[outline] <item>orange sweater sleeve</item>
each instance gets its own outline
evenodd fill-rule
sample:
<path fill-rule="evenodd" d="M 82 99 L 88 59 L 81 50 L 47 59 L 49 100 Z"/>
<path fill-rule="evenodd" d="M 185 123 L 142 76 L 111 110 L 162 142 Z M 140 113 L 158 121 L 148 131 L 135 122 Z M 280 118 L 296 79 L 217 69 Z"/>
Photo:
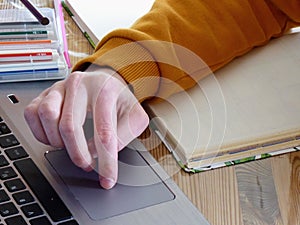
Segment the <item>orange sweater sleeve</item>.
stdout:
<path fill-rule="evenodd" d="M 199 80 L 208 74 L 205 65 L 214 71 L 225 65 L 234 58 L 245 53 L 254 47 L 267 43 L 271 38 L 280 36 L 291 27 L 300 24 L 300 0 L 267 0 L 263 1 L 249 0 L 221 0 L 217 1 L 205 0 L 187 0 L 183 1 L 169 0 L 156 0 L 151 10 L 128 29 L 120 29 L 107 34 L 98 44 L 93 54 L 79 62 L 75 65 L 74 70 L 84 70 L 91 64 L 111 67 L 118 71 L 125 80 L 132 85 L 136 97 L 141 101 L 152 96 L 166 97 L 175 92 L 192 87 L 195 83 L 195 79 Z M 203 63 L 197 63 L 197 60 L 193 61 L 198 56 Z"/>

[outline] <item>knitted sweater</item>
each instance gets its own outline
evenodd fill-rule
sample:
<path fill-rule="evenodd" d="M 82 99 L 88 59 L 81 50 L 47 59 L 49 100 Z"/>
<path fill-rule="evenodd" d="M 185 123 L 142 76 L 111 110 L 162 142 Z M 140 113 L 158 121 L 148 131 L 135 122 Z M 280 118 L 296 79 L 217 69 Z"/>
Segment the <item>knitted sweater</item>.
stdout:
<path fill-rule="evenodd" d="M 300 25 L 300 0 L 220 0 L 216 1 L 208 0 L 156 0 L 150 11 L 138 20 L 128 29 L 118 29 L 106 35 L 98 44 L 93 54 L 77 63 L 72 70 L 84 70 L 91 64 L 110 67 L 117 71 L 133 88 L 135 96 L 141 101 L 154 96 L 164 98 L 178 91 L 192 87 L 197 81 L 220 68 L 236 57 L 246 53 L 254 47 L 264 45 L 271 39 L 281 36 L 292 27 Z"/>

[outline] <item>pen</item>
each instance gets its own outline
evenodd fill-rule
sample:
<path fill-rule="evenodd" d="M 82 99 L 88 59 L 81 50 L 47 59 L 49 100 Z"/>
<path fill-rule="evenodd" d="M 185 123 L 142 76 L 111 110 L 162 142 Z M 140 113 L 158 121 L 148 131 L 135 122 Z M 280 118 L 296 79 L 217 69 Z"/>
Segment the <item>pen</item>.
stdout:
<path fill-rule="evenodd" d="M 34 40 L 18 41 L 0 41 L 0 49 L 1 47 L 1 46 L 10 45 L 21 45 L 25 46 L 30 45 L 49 45 L 53 42 L 52 41 L 48 39 L 43 39 L 45 40 Z"/>
<path fill-rule="evenodd" d="M 40 23 L 37 21 L 18 21 L 14 22 L 0 22 L 0 28 L 3 29 L 13 29 L 22 28 L 24 29 L 29 28 L 33 28 L 42 27 Z"/>
<path fill-rule="evenodd" d="M 40 70 L 48 71 L 56 69 L 57 70 L 62 69 L 66 66 L 63 65 L 63 63 L 55 61 L 51 61 L 49 62 L 42 62 L 22 63 L 16 63 L 0 64 L 0 74 L 11 74 L 19 72 L 31 71 L 35 71 Z"/>
<path fill-rule="evenodd" d="M 56 50 L 52 49 L 35 49 L 37 50 L 31 49 L 27 49 L 22 50 L 14 50 L 0 51 L 0 62 L 16 62 L 29 61 L 27 62 L 36 61 L 41 61 L 52 60 L 56 58 L 58 58 L 58 53 Z"/>
<path fill-rule="evenodd" d="M 30 0 L 20 0 L 25 6 L 36 18 L 42 25 L 48 25 L 50 21 L 49 20 L 47 17 L 43 16 Z"/>
<path fill-rule="evenodd" d="M 56 48 L 58 45 L 57 41 L 53 41 L 48 39 L 41 39 L 33 40 L 35 39 L 19 40 L 6 40 L 0 39 L 0 51 L 6 50 L 21 49 L 19 48 L 27 49 L 46 48 Z"/>
<path fill-rule="evenodd" d="M 4 32 L 0 32 L 0 39 L 12 39 L 29 38 L 47 38 L 48 36 L 48 31 L 44 30 L 36 30 L 34 31 L 14 31 Z"/>
<path fill-rule="evenodd" d="M 52 73 L 57 72 L 61 69 L 57 67 L 54 68 L 44 69 L 43 68 L 41 69 L 38 68 L 38 69 L 19 70 L 13 71 L 8 71 L 4 72 L 0 71 L 0 75 L 2 76 L 7 75 L 19 75 L 23 74 L 24 76 L 24 74 L 35 75 L 34 73 Z M 1 80 L 6 79 L 3 77 L 1 77 Z"/>

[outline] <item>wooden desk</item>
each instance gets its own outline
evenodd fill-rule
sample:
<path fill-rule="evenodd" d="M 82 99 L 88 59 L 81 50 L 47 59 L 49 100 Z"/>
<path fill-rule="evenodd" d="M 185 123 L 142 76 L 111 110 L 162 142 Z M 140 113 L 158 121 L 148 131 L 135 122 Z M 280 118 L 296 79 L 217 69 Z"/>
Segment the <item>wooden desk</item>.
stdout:
<path fill-rule="evenodd" d="M 151 133 L 150 130 L 146 130 L 142 136 L 143 141 L 152 154 L 170 175 L 189 198 L 204 215 L 212 225 L 300 225 L 300 152 L 291 153 L 271 158 L 239 165 L 219 169 L 196 174 L 187 174 L 180 169 L 172 157 L 156 136 Z M 69 16 L 65 12 L 65 21 L 70 57 L 73 64 L 85 56 L 92 53 L 93 49 Z M 39 6 L 50 5 L 52 1 L 48 0 L 36 0 Z"/>
<path fill-rule="evenodd" d="M 141 137 L 146 147 L 150 150 L 152 154 L 194 204 L 204 215 L 212 225 L 300 225 L 300 152 L 296 152 L 258 161 L 243 164 L 219 169 L 196 174 L 189 174 L 181 170 L 171 155 L 161 143 L 159 139 L 148 129 L 144 133 Z M 93 50 L 78 28 L 74 24 L 68 15 L 65 14 L 66 25 L 69 43 L 69 53 L 73 64 L 84 55 L 92 53 Z"/>
<path fill-rule="evenodd" d="M 300 225 L 300 152 L 296 152 L 258 161 L 218 169 L 196 174 L 188 174 L 179 170 L 174 160 L 166 149 L 154 135 L 148 130 L 142 135 L 151 136 L 145 145 L 150 149 L 155 146 L 151 152 L 189 198 L 204 215 L 212 225 Z"/>

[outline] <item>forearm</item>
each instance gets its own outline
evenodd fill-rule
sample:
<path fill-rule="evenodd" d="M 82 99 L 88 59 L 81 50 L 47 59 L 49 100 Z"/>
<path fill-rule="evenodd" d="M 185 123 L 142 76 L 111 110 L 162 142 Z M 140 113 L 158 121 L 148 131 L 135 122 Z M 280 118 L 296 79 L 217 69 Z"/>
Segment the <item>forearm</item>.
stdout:
<path fill-rule="evenodd" d="M 185 70 L 180 67 L 178 52 L 171 48 L 164 43 L 172 43 L 190 50 L 198 56 L 214 71 L 226 64 L 236 57 L 245 53 L 254 47 L 265 44 L 270 38 L 282 35 L 293 23 L 300 22 L 300 7 L 298 1 L 274 0 L 274 4 L 267 1 L 230 1 L 226 0 L 220 1 L 189 0 L 183 1 L 156 1 L 152 10 L 138 21 L 129 29 L 116 30 L 107 35 L 98 45 L 94 54 L 77 64 L 76 69 L 84 69 L 88 63 L 93 63 L 104 66 L 109 66 L 118 71 L 125 80 L 133 85 L 135 94 L 140 101 L 154 95 L 165 97 L 178 90 L 169 84 L 174 82 L 185 89 L 191 87 L 195 82 Z M 203 70 L 203 65 L 199 65 L 198 74 L 193 77 L 199 79 L 207 75 L 207 70 Z M 172 66 L 165 62 L 171 62 Z M 197 73 L 197 68 L 193 71 Z"/>

